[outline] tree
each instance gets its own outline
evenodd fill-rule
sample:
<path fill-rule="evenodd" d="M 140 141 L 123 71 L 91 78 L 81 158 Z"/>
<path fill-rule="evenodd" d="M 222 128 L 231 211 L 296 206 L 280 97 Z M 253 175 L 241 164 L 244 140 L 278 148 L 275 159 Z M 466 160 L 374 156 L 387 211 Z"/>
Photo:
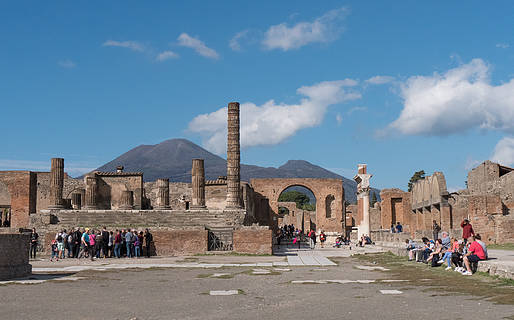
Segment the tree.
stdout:
<path fill-rule="evenodd" d="M 409 192 L 412 191 L 413 186 L 416 181 L 421 180 L 425 178 L 425 174 L 424 170 L 420 170 L 420 171 L 415 172 L 409 181 L 408 186 L 408 190 Z"/>
<path fill-rule="evenodd" d="M 310 202 L 310 198 L 306 195 L 300 192 L 296 191 L 286 191 L 288 192 L 283 192 L 279 197 L 278 201 L 281 202 L 295 202 L 298 209 L 303 209 L 308 205 L 313 206 Z M 308 210 L 310 209 L 306 209 L 304 210 Z"/>
<path fill-rule="evenodd" d="M 374 207 L 374 206 L 377 202 L 377 197 L 375 192 L 372 192 L 372 196 L 370 200 L 370 207 Z"/>

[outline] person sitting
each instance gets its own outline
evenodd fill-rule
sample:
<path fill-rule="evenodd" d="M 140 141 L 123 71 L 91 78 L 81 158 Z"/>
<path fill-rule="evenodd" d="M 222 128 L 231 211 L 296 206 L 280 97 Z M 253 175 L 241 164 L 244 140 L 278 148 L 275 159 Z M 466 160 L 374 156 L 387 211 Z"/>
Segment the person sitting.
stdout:
<path fill-rule="evenodd" d="M 439 260 L 440 255 L 443 249 L 442 242 L 442 240 L 441 239 L 437 239 L 435 242 L 435 244 L 434 248 L 430 254 L 428 260 L 427 258 L 427 262 L 431 262 L 431 266 L 434 267 L 439 266 L 438 262 Z"/>
<path fill-rule="evenodd" d="M 465 248 L 465 246 L 464 242 L 459 240 L 457 243 L 458 243 L 458 247 L 457 251 L 453 252 L 452 255 L 451 259 L 452 263 L 456 266 L 454 270 L 458 272 L 462 272 L 466 270 L 463 267 L 463 256 Z"/>
<path fill-rule="evenodd" d="M 341 235 L 340 237 L 339 235 L 336 239 L 334 247 L 339 248 L 342 246 L 343 242 Z"/>
<path fill-rule="evenodd" d="M 401 222 L 397 222 L 396 229 L 396 233 L 402 233 L 403 231 L 403 226 L 399 223 Z"/>
<path fill-rule="evenodd" d="M 441 260 L 445 262 L 447 265 L 446 269 L 444 270 L 451 270 L 452 268 L 451 264 L 451 260 L 453 253 L 458 251 L 459 247 L 459 244 L 457 239 L 456 238 L 452 238 L 450 241 L 450 242 L 452 245 L 450 249 L 446 250 Z M 444 247 L 444 232 L 443 234 L 443 249 Z"/>
<path fill-rule="evenodd" d="M 480 234 L 476 234 L 475 236 L 475 240 L 481 245 L 484 251 L 485 255 L 485 259 L 487 260 L 488 258 L 488 254 L 485 242 L 482 241 L 481 238 Z"/>
<path fill-rule="evenodd" d="M 477 263 L 481 260 L 485 260 L 486 259 L 486 255 L 485 254 L 484 249 L 480 243 L 476 241 L 476 236 L 473 236 L 468 239 L 470 243 L 469 247 L 468 252 L 463 258 L 463 261 L 465 265 L 466 271 L 461 274 L 468 276 L 469 276 L 473 274 L 471 266 L 472 263 Z"/>
<path fill-rule="evenodd" d="M 417 246 L 416 247 L 416 242 L 410 239 L 406 239 L 405 241 L 406 245 L 406 249 L 408 252 L 409 261 L 410 261 L 414 260 L 415 250 Z"/>

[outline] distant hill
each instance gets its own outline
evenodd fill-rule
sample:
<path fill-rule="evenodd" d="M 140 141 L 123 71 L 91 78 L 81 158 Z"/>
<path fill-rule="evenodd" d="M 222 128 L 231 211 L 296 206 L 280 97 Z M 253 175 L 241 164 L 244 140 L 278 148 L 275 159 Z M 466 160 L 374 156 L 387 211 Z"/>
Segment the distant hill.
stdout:
<path fill-rule="evenodd" d="M 191 182 L 191 159 L 200 158 L 204 159 L 206 179 L 215 179 L 219 176 L 226 176 L 226 160 L 185 139 L 170 139 L 155 145 L 141 145 L 132 149 L 95 170 L 102 171 L 115 171 L 117 166 L 123 165 L 126 171 L 144 171 L 144 181 L 153 181 L 159 178 L 168 178 L 175 182 Z M 318 166 L 303 160 L 290 160 L 278 168 L 241 164 L 241 179 L 248 182 L 252 178 L 334 178 L 343 180 L 343 186 L 345 190 L 345 198 L 352 203 L 356 202 L 356 183 L 351 180 Z M 378 198 L 380 190 L 374 189 Z"/>

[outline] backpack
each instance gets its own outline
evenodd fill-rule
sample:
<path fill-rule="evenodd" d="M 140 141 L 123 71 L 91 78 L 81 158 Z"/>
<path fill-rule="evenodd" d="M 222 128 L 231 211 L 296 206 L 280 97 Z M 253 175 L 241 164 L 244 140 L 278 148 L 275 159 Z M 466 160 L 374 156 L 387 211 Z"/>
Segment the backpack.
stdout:
<path fill-rule="evenodd" d="M 59 234 L 57 238 L 58 243 L 59 242 L 62 242 L 63 240 L 63 238 L 61 234 Z"/>

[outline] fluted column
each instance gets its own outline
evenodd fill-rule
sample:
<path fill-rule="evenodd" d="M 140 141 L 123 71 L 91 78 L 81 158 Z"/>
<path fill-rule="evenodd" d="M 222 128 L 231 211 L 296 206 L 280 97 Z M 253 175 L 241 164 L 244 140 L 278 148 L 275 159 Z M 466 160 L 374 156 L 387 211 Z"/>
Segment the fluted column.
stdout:
<path fill-rule="evenodd" d="M 156 209 L 160 209 L 161 210 L 166 209 L 170 209 L 169 188 L 169 179 L 168 179 L 160 178 L 162 179 L 157 179 L 158 195 L 157 204 Z"/>
<path fill-rule="evenodd" d="M 235 102 L 228 103 L 228 119 L 227 152 L 227 194 L 226 209 L 237 209 L 241 208 L 240 181 L 240 134 L 239 103 Z"/>
<path fill-rule="evenodd" d="M 76 192 L 72 193 L 72 208 L 75 210 L 80 210 L 82 206 L 82 194 L 79 192 Z"/>
<path fill-rule="evenodd" d="M 64 173 L 64 158 L 52 158 L 51 161 L 50 186 L 50 202 L 49 209 L 64 209 L 63 193 Z"/>
<path fill-rule="evenodd" d="M 120 209 L 125 210 L 129 210 L 133 209 L 133 202 L 134 204 L 133 195 L 133 191 L 123 190 L 121 193 L 119 210 Z"/>
<path fill-rule="evenodd" d="M 205 181 L 204 160 L 202 159 L 192 159 L 192 198 L 191 209 L 202 209 L 206 208 L 205 203 Z"/>
<path fill-rule="evenodd" d="M 85 179 L 85 184 L 86 186 L 85 191 L 84 208 L 87 209 L 97 209 L 97 199 L 98 185 L 96 176 L 86 176 Z"/>

